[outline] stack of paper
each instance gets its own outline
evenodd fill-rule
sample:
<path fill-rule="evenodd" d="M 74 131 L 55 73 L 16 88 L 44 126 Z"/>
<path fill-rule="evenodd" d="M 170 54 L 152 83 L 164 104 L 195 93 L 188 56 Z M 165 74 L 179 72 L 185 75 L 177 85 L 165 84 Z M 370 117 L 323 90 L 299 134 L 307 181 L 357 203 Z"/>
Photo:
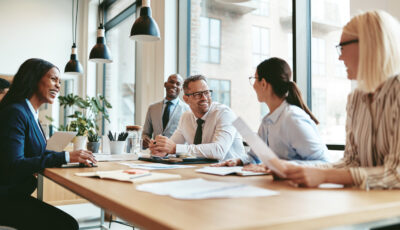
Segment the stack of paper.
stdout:
<path fill-rule="evenodd" d="M 238 166 L 234 167 L 204 167 L 200 169 L 194 170 L 197 172 L 211 174 L 223 176 L 231 174 L 234 174 L 242 176 L 250 176 L 263 175 L 267 175 L 267 173 L 258 172 L 246 171 L 241 170 L 244 168 L 241 166 Z"/>
<path fill-rule="evenodd" d="M 226 182 L 222 182 L 210 181 L 199 178 L 195 179 L 184 180 L 165 182 L 153 183 L 149 183 L 137 186 L 137 190 L 142 191 L 148 192 L 159 195 L 168 195 L 174 198 L 179 199 L 196 199 L 219 198 L 253 197 L 268 196 L 277 195 L 279 192 L 238 183 Z"/>

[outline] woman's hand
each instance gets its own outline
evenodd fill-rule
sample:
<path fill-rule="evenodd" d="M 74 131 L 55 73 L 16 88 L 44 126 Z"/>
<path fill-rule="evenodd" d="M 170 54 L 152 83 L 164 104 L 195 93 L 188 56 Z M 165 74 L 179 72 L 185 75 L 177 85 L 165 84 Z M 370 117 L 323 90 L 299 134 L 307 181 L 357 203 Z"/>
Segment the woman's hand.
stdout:
<path fill-rule="evenodd" d="M 286 164 L 286 168 L 284 172 L 286 176 L 286 180 L 287 178 L 295 184 L 305 187 L 317 187 L 321 184 L 326 182 L 326 170 L 319 168 L 306 166 L 302 166 L 291 164 Z"/>
<path fill-rule="evenodd" d="M 228 167 L 239 166 L 243 165 L 242 161 L 238 158 L 236 159 L 232 159 L 222 162 L 214 164 L 209 165 L 212 167 L 221 167 L 226 166 Z"/>
<path fill-rule="evenodd" d="M 93 163 L 93 164 L 97 163 L 97 161 L 94 157 L 91 151 L 83 150 L 78 150 L 70 152 L 69 151 L 70 157 L 70 162 L 72 163 L 77 162 L 82 163 L 90 167 L 92 167 L 93 166 L 89 163 Z"/>
<path fill-rule="evenodd" d="M 269 173 L 271 172 L 265 165 L 261 164 L 248 164 L 243 167 L 243 171 L 249 171 L 256 172 Z"/>

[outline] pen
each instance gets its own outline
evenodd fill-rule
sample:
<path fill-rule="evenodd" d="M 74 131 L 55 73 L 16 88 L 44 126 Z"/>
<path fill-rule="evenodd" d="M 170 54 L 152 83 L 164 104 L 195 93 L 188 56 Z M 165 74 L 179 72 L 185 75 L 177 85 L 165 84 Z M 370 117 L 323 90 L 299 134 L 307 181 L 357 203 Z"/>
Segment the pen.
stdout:
<path fill-rule="evenodd" d="M 149 176 L 152 174 L 150 173 L 147 174 L 137 175 L 129 177 L 129 179 L 134 179 L 142 177 Z"/>

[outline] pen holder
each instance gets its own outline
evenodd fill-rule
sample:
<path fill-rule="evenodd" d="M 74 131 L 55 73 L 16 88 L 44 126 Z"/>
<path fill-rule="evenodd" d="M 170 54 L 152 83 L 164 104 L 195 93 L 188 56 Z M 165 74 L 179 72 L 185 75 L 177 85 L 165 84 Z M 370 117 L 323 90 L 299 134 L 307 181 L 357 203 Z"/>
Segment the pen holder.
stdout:
<path fill-rule="evenodd" d="M 125 142 L 127 141 L 110 141 L 110 154 L 121 154 L 125 153 L 124 150 Z"/>

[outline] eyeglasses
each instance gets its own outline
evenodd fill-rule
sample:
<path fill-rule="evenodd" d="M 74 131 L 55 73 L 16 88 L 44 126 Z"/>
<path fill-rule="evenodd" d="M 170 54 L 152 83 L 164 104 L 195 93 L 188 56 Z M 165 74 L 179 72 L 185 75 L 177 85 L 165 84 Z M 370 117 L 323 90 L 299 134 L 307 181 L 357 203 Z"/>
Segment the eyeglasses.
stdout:
<path fill-rule="evenodd" d="M 342 47 L 346 45 L 352 44 L 353 43 L 357 43 L 360 41 L 357 39 L 353 39 L 355 40 L 345 41 L 347 42 L 342 42 L 337 45 L 336 46 L 337 51 L 340 57 L 341 54 L 342 56 Z"/>
<path fill-rule="evenodd" d="M 204 91 L 196 92 L 188 94 L 184 94 L 187 96 L 192 96 L 196 99 L 198 99 L 202 98 L 203 95 L 208 98 L 210 97 L 213 91 L 214 90 L 206 90 Z"/>
<path fill-rule="evenodd" d="M 253 86 L 256 79 L 256 77 L 254 76 L 250 76 L 249 79 L 250 85 Z"/>

